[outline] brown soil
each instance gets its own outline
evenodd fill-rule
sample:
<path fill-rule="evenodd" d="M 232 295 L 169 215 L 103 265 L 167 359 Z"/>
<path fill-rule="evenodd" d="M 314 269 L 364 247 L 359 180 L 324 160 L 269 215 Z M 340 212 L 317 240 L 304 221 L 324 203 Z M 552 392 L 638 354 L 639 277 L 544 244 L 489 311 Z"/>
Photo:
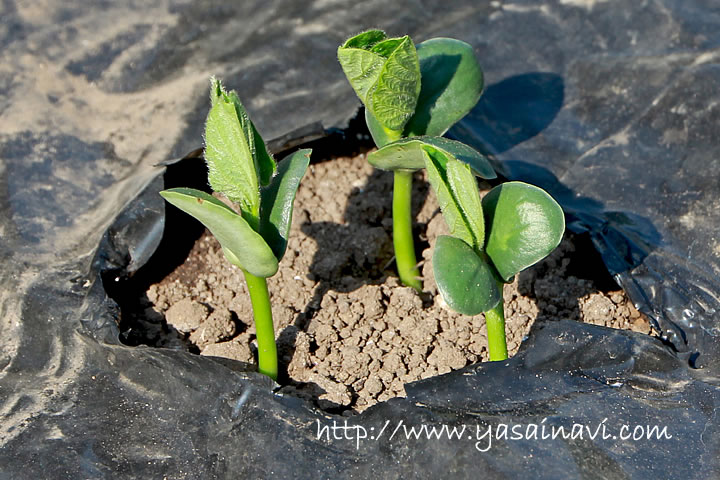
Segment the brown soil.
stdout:
<path fill-rule="evenodd" d="M 310 398 L 322 409 L 360 410 L 390 398 L 404 395 L 404 384 L 489 359 L 483 315 L 469 317 L 450 312 L 436 291 L 429 259 L 434 238 L 447 231 L 434 196 L 418 172 L 415 192 L 417 248 L 421 252 L 425 294 L 399 285 L 393 273 L 390 212 L 393 175 L 373 169 L 361 155 L 312 164 L 298 191 L 290 243 L 277 275 L 268 280 L 280 353 L 282 391 Z M 254 364 L 255 340 L 251 306 L 242 272 L 225 261 L 217 241 L 206 233 L 197 241 L 186 262 L 159 283 L 149 286 L 144 314 L 153 344 Z M 557 250 L 547 259 L 520 275 L 505 290 L 508 348 L 513 355 L 534 322 L 565 318 L 651 334 L 651 327 L 602 268 L 595 251 L 582 239 L 568 234 Z"/>

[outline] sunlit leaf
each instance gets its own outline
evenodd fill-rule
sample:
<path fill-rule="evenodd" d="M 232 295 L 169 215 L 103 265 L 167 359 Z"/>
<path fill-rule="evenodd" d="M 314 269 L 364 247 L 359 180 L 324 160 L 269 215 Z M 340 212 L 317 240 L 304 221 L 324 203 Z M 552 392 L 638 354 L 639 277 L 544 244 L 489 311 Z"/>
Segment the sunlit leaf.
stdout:
<path fill-rule="evenodd" d="M 368 91 L 377 81 L 381 70 L 387 58 L 371 51 L 373 46 L 386 38 L 385 34 L 378 30 L 371 30 L 351 38 L 338 48 L 338 60 L 351 85 L 360 99 L 365 103 Z"/>
<path fill-rule="evenodd" d="M 378 46 L 388 46 L 380 52 L 388 54 L 387 60 L 383 66 L 377 81 L 368 93 L 366 100 L 366 106 L 386 129 L 394 131 L 401 131 L 414 112 L 416 107 L 421 85 L 418 59 L 414 45 L 409 37 L 405 36 L 400 39 L 390 39 L 383 42 Z"/>
<path fill-rule="evenodd" d="M 195 218 L 205 225 L 217 239 L 225 251 L 232 253 L 227 257 L 232 263 L 258 277 L 268 277 L 274 275 L 278 269 L 278 261 L 272 250 L 261 236 L 251 228 L 245 219 L 219 200 L 212 196 L 202 191 L 187 188 L 176 188 L 159 192 L 167 201 Z"/>
<path fill-rule="evenodd" d="M 414 45 L 408 36 L 388 39 L 380 30 L 372 30 L 353 37 L 338 48 L 338 59 L 350 83 L 381 131 L 395 132 L 395 138 L 400 135 L 405 124 L 414 113 L 420 91 L 420 72 L 418 60 Z"/>
<path fill-rule="evenodd" d="M 544 258 L 557 247 L 563 236 L 565 224 L 563 211 L 551 196 L 540 188 L 521 182 L 508 182 L 495 187 L 483 198 L 482 202 L 487 233 L 485 249 L 495 267 L 505 281 L 510 280 L 514 275 Z"/>
<path fill-rule="evenodd" d="M 214 191 L 223 193 L 231 200 L 240 205 L 241 209 L 256 215 L 259 209 L 260 198 L 258 188 L 258 181 L 253 153 L 254 148 L 249 142 L 246 130 L 250 130 L 249 119 L 242 117 L 233 98 L 224 91 L 219 81 L 213 79 L 212 98 L 212 106 L 206 121 L 205 136 L 205 149 L 204 156 L 208 166 L 208 180 Z M 254 140 L 254 134 L 249 137 Z"/>

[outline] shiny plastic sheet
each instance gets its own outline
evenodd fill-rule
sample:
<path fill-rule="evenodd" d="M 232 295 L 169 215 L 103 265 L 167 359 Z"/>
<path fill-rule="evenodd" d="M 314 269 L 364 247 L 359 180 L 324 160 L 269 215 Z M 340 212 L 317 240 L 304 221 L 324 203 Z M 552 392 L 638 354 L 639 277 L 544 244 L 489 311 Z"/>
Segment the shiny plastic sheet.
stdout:
<path fill-rule="evenodd" d="M 269 2 L 171 1 L 110 3 L 9 1 L 0 4 L 0 435 L 0 478 L 184 478 L 291 477 L 475 478 L 480 471 L 489 477 L 580 478 L 712 478 L 719 475 L 718 309 L 720 286 L 718 118 L 720 14 L 713 1 L 658 0 L 651 2 L 580 0 L 493 2 Z M 417 40 L 448 35 L 473 44 L 486 72 L 487 90 L 480 104 L 451 134 L 490 154 L 507 178 L 528 180 L 550 190 L 564 206 L 571 229 L 589 233 L 609 269 L 640 308 L 654 320 L 665 340 L 564 321 L 537 324 L 517 356 L 506 362 L 478 365 L 408 386 L 408 398 L 392 400 L 351 418 L 317 412 L 297 398 L 277 396 L 266 378 L 182 352 L 125 346 L 118 341 L 118 307 L 106 295 L 113 281 L 140 270 L 158 244 L 167 219 L 157 193 L 164 181 L 158 163 L 183 156 L 199 146 L 206 107 L 207 78 L 213 73 L 240 92 L 260 131 L 283 146 L 321 134 L 323 128 L 344 127 L 359 107 L 335 60 L 335 47 L 349 35 L 373 26 Z M 407 426 L 468 427 L 463 439 L 408 439 Z M 578 424 L 600 434 L 545 439 L 526 434 L 531 425 L 572 428 Z M 667 427 L 665 439 L 620 438 L 622 426 Z M 520 424 L 522 439 L 497 438 L 485 452 L 488 437 L 468 438 Z M 337 440 L 325 428 L 348 421 Z"/>

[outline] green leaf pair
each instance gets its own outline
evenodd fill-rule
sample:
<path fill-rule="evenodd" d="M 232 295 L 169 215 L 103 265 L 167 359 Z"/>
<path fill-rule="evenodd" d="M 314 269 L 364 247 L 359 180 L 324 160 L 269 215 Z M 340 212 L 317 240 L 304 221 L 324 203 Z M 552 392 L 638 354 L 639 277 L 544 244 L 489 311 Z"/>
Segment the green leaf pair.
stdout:
<path fill-rule="evenodd" d="M 415 47 L 409 37 L 388 38 L 381 30 L 370 30 L 351 38 L 338 48 L 338 59 L 351 85 L 364 104 L 366 121 L 370 132 L 380 150 L 369 156 L 369 162 L 378 168 L 394 171 L 393 204 L 393 241 L 398 274 L 403 284 L 422 290 L 412 236 L 412 171 L 424 168 L 429 154 L 441 162 L 443 158 L 454 158 L 466 164 L 475 174 L 484 178 L 495 178 L 495 173 L 486 159 L 468 146 L 439 137 L 475 106 L 483 91 L 483 73 L 471 46 L 461 41 L 447 38 L 437 38 L 426 41 Z"/>
<path fill-rule="evenodd" d="M 450 195 L 451 201 L 440 202 L 442 211 L 453 236 L 442 236 L 437 239 L 432 261 L 434 274 L 439 291 L 448 305 L 455 310 L 466 315 L 474 315 L 494 309 L 502 299 L 502 283 L 511 281 L 513 276 L 544 258 L 558 246 L 564 232 L 565 224 L 562 210 L 552 197 L 540 188 L 521 182 L 509 182 L 496 186 L 482 200 L 480 205 L 454 194 L 463 191 L 452 185 L 462 184 L 464 188 L 468 187 L 467 174 L 461 173 L 464 166 L 450 166 L 458 161 L 450 160 L 446 166 L 444 178 L 441 171 L 429 179 L 439 198 Z M 428 165 L 429 172 L 436 162 L 432 158 Z M 484 223 L 484 230 L 478 227 L 479 222 Z M 471 208 L 476 210 L 469 214 Z"/>
<path fill-rule="evenodd" d="M 366 107 L 366 121 L 376 144 L 381 147 L 402 137 L 428 136 L 440 136 L 472 109 L 480 98 L 483 88 L 483 74 L 470 45 L 458 40 L 446 38 L 436 38 L 421 43 L 416 48 L 408 36 L 389 39 L 381 30 L 370 30 L 351 38 L 338 48 L 338 59 L 352 86 Z"/>
<path fill-rule="evenodd" d="M 300 182 L 309 164 L 310 149 L 300 150 L 288 156 L 277 165 L 267 151 L 265 144 L 247 115 L 235 92 L 226 93 L 219 81 L 212 79 L 211 107 L 207 118 L 205 138 L 206 142 L 205 159 L 208 165 L 208 179 L 214 191 L 222 193 L 240 208 L 239 214 L 218 199 L 202 191 L 186 188 L 176 188 L 159 192 L 166 200 L 203 223 L 219 241 L 229 262 L 258 277 L 269 277 L 275 274 L 286 249 L 292 217 L 294 199 Z"/>
<path fill-rule="evenodd" d="M 208 179 L 213 191 L 221 193 L 237 207 L 238 212 L 218 199 L 202 191 L 186 188 L 174 188 L 159 192 L 166 200 L 203 223 L 218 240 L 227 259 L 243 271 L 251 301 L 256 329 L 259 372 L 278 380 L 278 362 L 269 292 L 266 279 L 277 272 L 279 262 L 286 251 L 296 192 L 309 164 L 310 149 L 296 151 L 277 164 L 267 150 L 266 146 L 235 92 L 227 93 L 217 79 L 211 78 L 211 109 L 206 120 L 204 157 L 208 167 Z"/>

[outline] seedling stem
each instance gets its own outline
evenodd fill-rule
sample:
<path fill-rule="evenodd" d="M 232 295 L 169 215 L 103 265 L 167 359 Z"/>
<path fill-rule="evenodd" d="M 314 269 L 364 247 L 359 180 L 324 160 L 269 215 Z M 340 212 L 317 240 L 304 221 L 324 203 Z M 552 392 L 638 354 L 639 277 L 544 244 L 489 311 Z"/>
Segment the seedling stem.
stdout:
<path fill-rule="evenodd" d="M 243 271 L 251 300 L 256 330 L 256 336 L 258 344 L 258 368 L 259 372 L 268 376 L 277 381 L 278 371 L 277 354 L 274 331 L 271 306 L 266 278 L 255 276 L 244 270 Z"/>
<path fill-rule="evenodd" d="M 422 284 L 420 280 L 420 273 L 417 265 L 412 232 L 412 190 L 413 172 L 405 170 L 395 170 L 394 175 L 393 204 L 393 240 L 399 277 L 402 283 L 422 292 Z"/>
<path fill-rule="evenodd" d="M 508 358 L 505 330 L 504 308 L 502 300 L 492 309 L 485 312 L 485 316 L 487 328 L 489 351 L 489 357 L 491 361 L 501 361 Z M 502 293 L 503 284 L 499 282 L 499 287 Z"/>

